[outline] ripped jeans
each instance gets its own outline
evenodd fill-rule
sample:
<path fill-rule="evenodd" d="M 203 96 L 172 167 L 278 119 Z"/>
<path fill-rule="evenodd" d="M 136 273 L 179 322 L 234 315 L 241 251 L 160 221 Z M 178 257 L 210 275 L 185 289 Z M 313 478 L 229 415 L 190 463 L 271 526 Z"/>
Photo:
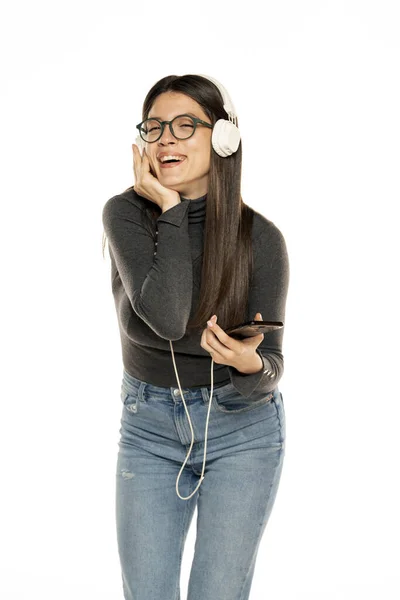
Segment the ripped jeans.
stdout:
<path fill-rule="evenodd" d="M 154 386 L 131 376 L 124 369 L 121 390 L 122 412 L 116 475 L 116 518 L 118 549 L 122 573 L 122 583 L 125 600 L 181 600 L 180 591 L 181 561 L 187 534 L 197 505 L 197 532 L 186 600 L 248 600 L 250 592 L 259 545 L 274 504 L 281 475 L 285 449 L 285 415 L 282 395 L 277 387 L 268 394 L 257 393 L 246 399 L 229 383 L 214 387 L 208 427 L 206 462 L 203 481 L 196 493 L 188 500 L 180 499 L 176 492 L 176 480 L 189 450 L 192 435 L 179 388 Z M 198 484 L 203 468 L 205 428 L 210 399 L 211 386 L 182 389 L 194 432 L 194 445 L 178 483 L 181 496 L 188 497 Z"/>

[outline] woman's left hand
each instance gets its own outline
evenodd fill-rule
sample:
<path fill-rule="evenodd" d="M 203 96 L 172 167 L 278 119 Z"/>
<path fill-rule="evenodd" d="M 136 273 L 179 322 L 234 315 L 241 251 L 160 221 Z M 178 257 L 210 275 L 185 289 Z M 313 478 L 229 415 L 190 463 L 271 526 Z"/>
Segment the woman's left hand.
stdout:
<path fill-rule="evenodd" d="M 240 340 L 231 337 L 222 330 L 216 323 L 217 318 L 214 316 L 208 323 L 213 322 L 213 326 L 209 326 L 203 331 L 200 344 L 206 351 L 210 353 L 214 362 L 218 364 L 224 364 L 233 367 L 242 372 L 245 372 L 249 369 L 253 370 L 256 356 L 260 359 L 256 352 L 256 349 L 264 339 L 264 334 L 261 334 Z M 256 313 L 254 320 L 262 320 L 261 313 Z"/>

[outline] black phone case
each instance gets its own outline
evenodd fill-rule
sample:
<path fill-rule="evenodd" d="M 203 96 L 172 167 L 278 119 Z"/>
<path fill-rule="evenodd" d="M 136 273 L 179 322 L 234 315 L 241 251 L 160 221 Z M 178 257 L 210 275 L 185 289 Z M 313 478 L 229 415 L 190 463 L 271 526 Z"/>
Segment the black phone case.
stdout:
<path fill-rule="evenodd" d="M 252 321 L 246 322 L 228 329 L 224 331 L 230 336 L 236 338 L 241 339 L 267 333 L 283 327 L 283 322 L 263 321 Z"/>

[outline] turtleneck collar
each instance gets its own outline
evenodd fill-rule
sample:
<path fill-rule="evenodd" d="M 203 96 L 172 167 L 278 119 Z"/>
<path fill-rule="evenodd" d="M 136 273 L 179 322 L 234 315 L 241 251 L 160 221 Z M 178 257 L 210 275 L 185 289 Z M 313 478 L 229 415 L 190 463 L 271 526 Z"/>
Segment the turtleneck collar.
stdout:
<path fill-rule="evenodd" d="M 181 200 L 189 200 L 189 204 L 188 223 L 197 223 L 205 221 L 206 213 L 206 203 L 207 193 L 199 198 L 195 199 L 188 199 L 181 196 Z"/>

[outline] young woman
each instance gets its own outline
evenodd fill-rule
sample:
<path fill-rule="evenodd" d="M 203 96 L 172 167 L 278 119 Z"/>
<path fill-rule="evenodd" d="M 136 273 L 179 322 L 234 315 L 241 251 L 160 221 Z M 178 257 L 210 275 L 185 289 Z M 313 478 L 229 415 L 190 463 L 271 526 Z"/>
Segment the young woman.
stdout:
<path fill-rule="evenodd" d="M 282 351 L 283 328 L 243 339 L 225 333 L 226 329 L 250 320 L 284 321 L 289 278 L 289 261 L 284 237 L 275 224 L 244 203 L 241 196 L 241 169 L 242 147 L 234 107 L 224 87 L 214 79 L 199 75 L 168 76 L 157 82 L 147 94 L 143 106 L 139 146 L 132 144 L 135 185 L 107 201 L 101 213 L 111 261 L 111 285 L 117 313 L 124 366 L 121 389 L 122 413 L 116 476 L 116 525 L 125 600 L 178 600 L 180 596 L 180 568 L 185 541 L 196 505 L 198 512 L 196 545 L 188 587 L 188 600 L 248 600 L 258 549 L 277 494 L 285 451 L 285 415 L 282 395 L 277 387 L 285 369 Z M 253 122 L 263 136 L 262 119 L 258 113 Z"/>

